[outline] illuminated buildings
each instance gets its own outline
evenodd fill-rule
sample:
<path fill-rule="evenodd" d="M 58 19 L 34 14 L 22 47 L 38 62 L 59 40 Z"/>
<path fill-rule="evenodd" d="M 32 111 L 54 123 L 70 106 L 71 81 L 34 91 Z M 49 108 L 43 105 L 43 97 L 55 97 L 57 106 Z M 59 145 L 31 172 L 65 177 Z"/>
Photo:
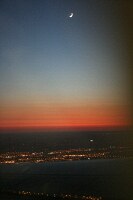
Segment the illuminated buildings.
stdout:
<path fill-rule="evenodd" d="M 82 148 L 74 149 L 62 150 L 58 150 L 49 152 L 43 151 L 45 152 L 12 152 L 0 153 L 0 163 L 8 164 L 23 163 L 29 162 L 32 163 L 42 163 L 47 162 L 66 161 L 84 160 L 99 159 L 108 159 L 132 157 L 133 153 L 133 149 L 132 148 L 120 147 L 110 147 L 108 148 L 102 148 L 96 149 L 92 148 Z"/>

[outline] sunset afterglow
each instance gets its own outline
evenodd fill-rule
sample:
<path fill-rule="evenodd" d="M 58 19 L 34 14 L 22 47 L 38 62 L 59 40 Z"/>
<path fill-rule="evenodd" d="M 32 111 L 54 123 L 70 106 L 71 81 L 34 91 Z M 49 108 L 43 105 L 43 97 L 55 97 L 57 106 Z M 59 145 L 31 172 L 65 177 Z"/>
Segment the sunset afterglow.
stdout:
<path fill-rule="evenodd" d="M 0 129 L 20 128 L 43 129 L 66 128 L 74 129 L 72 128 L 123 127 L 127 127 L 130 125 L 129 108 L 128 80 L 126 50 L 123 42 L 121 12 L 119 6 L 115 3 L 105 3 L 104 7 L 101 2 L 94 3 L 86 1 L 62 1 L 33 1 L 32 4 L 28 1 L 22 1 L 22 6 L 16 0 L 13 5 L 11 2 L 3 3 L 0 8 L 1 30 L 1 43 L 0 50 L 2 54 L 0 61 L 0 72 L 1 76 L 0 81 Z M 69 17 L 72 12 L 73 17 Z"/>

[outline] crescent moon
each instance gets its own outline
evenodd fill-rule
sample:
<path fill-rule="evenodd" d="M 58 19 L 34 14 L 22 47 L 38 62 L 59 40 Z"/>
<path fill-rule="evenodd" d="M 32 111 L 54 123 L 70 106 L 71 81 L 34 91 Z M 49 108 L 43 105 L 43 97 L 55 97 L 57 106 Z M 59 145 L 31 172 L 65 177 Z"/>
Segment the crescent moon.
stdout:
<path fill-rule="evenodd" d="M 72 12 L 69 16 L 71 19 L 73 17 L 73 13 Z"/>

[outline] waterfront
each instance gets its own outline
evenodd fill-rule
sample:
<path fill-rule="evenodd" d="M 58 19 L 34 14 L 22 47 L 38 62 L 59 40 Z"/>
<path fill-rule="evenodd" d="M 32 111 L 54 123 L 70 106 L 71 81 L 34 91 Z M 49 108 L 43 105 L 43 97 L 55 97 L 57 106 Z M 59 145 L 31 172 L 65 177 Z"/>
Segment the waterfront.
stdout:
<path fill-rule="evenodd" d="M 58 194 L 85 195 L 89 195 L 98 197 L 102 197 L 103 200 L 106 199 L 118 200 L 119 199 L 128 200 L 132 199 L 133 195 L 132 191 L 133 183 L 132 184 L 133 174 L 132 170 L 133 168 L 133 159 L 118 159 L 105 160 L 99 160 L 77 161 L 53 162 L 34 164 L 36 163 L 25 163 L 5 165 L 5 164 L 0 165 L 1 179 L 1 184 L 0 182 L 1 189 L 7 190 L 18 191 L 23 191 L 39 193 L 52 194 Z"/>
<path fill-rule="evenodd" d="M 84 160 L 97 159 L 111 159 L 118 158 L 116 159 L 125 158 L 132 158 L 133 156 L 133 148 L 129 147 L 124 147 L 118 146 L 120 147 L 111 146 L 107 148 L 87 148 L 67 149 L 63 150 L 49 151 L 45 150 L 44 152 L 12 152 L 0 153 L 0 163 L 3 164 L 8 164 L 29 163 L 38 163 L 66 161 Z"/>

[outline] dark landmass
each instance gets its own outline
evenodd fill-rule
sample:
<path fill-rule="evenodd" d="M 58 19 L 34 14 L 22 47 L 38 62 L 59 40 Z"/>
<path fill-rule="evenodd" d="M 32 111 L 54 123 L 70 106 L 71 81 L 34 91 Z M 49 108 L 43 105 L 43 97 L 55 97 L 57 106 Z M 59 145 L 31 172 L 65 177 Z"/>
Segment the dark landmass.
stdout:
<path fill-rule="evenodd" d="M 67 149 L 86 148 L 108 148 L 109 146 L 114 147 L 112 146 L 119 147 L 121 146 L 126 147 L 133 147 L 133 135 L 131 132 L 127 131 L 89 131 L 63 132 L 59 131 L 61 132 L 52 132 L 24 133 L 0 133 L 0 151 L 1 153 L 8 152 L 42 152 L 46 150 L 51 151 Z M 93 140 L 93 143 L 90 141 Z"/>

